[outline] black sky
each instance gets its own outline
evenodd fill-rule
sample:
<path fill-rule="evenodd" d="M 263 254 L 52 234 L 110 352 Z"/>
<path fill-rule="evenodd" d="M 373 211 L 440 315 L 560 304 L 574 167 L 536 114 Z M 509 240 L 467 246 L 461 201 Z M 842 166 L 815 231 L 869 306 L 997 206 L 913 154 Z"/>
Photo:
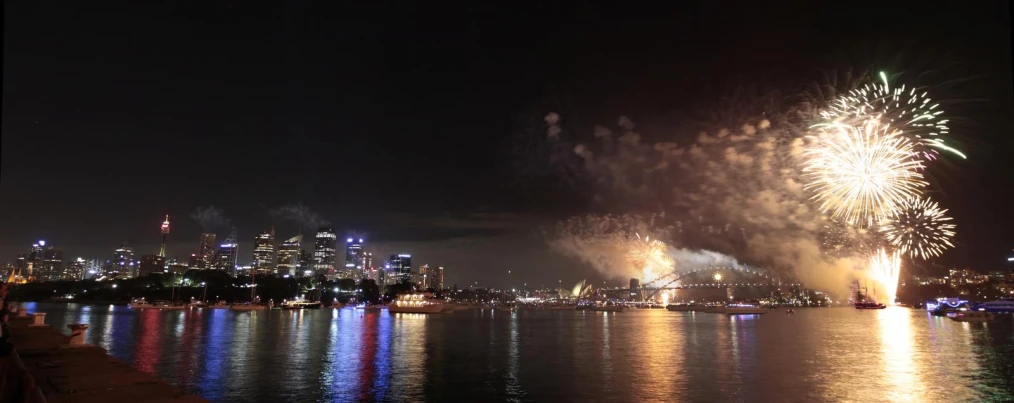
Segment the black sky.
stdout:
<path fill-rule="evenodd" d="M 522 235 L 525 229 L 463 218 L 480 212 L 513 213 L 530 223 L 549 222 L 572 201 L 565 190 L 535 192 L 514 186 L 512 143 L 528 122 L 538 120 L 562 99 L 591 123 L 627 114 L 650 128 L 662 128 L 681 112 L 720 102 L 731 81 L 754 78 L 760 88 L 805 84 L 824 70 L 877 64 L 951 84 L 937 98 L 952 98 L 952 124 L 971 160 L 941 172 L 943 199 L 959 223 L 959 248 L 947 254 L 941 264 L 992 268 L 1014 249 L 1012 137 L 1012 99 L 1009 6 L 1001 1 L 956 3 L 748 5 L 679 2 L 661 9 L 627 5 L 432 3 L 393 5 L 287 1 L 272 6 L 222 1 L 123 3 L 9 1 L 4 5 L 3 128 L 0 185 L 0 260 L 11 260 L 36 239 L 48 239 L 72 253 L 104 258 L 122 240 L 150 246 L 161 214 L 173 214 L 180 256 L 189 253 L 200 229 L 187 215 L 199 205 L 218 205 L 247 238 L 273 222 L 268 210 L 297 202 L 311 207 L 341 230 L 355 227 L 372 233 L 375 240 L 406 248 L 463 237 L 488 237 L 491 228 Z M 507 261 L 487 267 L 461 268 L 479 280 L 494 281 L 507 265 L 532 265 L 523 261 Z M 532 281 L 549 281 L 547 276 L 532 268 Z M 399 225 L 405 215 L 418 218 L 410 225 Z M 578 277 L 583 269 L 575 263 L 568 273 Z"/>

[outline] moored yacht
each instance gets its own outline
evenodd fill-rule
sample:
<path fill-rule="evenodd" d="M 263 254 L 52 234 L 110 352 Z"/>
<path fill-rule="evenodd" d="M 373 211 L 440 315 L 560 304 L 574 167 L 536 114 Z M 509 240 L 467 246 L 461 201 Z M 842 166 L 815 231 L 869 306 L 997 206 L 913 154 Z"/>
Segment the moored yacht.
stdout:
<path fill-rule="evenodd" d="M 136 309 L 155 308 L 155 306 L 147 301 L 143 298 L 132 300 L 128 305 L 131 309 Z"/>

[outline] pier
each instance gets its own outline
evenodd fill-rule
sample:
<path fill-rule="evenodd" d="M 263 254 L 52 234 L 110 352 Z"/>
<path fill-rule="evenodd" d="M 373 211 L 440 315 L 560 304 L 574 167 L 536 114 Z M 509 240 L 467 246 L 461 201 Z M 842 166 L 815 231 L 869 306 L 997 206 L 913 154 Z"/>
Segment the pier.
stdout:
<path fill-rule="evenodd" d="M 10 357 L 0 357 L 0 402 L 21 403 L 82 403 L 115 402 L 148 403 L 207 403 L 206 399 L 189 393 L 152 375 L 138 371 L 122 361 L 108 355 L 105 349 L 97 346 L 85 344 L 87 324 L 68 325 L 70 336 L 45 324 L 45 313 L 28 314 L 21 307 L 16 316 L 12 313 L 9 322 L 12 335 L 8 341 L 14 344 L 14 350 Z"/>

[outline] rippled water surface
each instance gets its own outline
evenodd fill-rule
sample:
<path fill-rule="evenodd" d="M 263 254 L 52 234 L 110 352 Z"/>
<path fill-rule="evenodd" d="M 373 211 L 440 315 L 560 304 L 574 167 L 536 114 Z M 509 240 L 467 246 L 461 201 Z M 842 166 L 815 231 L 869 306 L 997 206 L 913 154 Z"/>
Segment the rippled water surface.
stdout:
<path fill-rule="evenodd" d="M 473 310 L 433 316 L 341 310 L 233 312 L 228 310 L 136 311 L 124 306 L 39 303 L 28 305 L 29 311 L 47 312 L 46 322 L 66 332 L 66 323 L 90 323 L 88 342 L 107 348 L 112 355 L 216 402 L 340 401 L 768 401 L 1014 401 L 1014 319 L 1005 315 L 990 323 L 961 323 L 929 315 L 924 311 L 897 307 L 879 311 L 857 311 L 853 309 L 801 309 L 789 316 L 778 310 L 758 317 L 632 309 L 622 313 L 571 311 L 494 312 Z"/>

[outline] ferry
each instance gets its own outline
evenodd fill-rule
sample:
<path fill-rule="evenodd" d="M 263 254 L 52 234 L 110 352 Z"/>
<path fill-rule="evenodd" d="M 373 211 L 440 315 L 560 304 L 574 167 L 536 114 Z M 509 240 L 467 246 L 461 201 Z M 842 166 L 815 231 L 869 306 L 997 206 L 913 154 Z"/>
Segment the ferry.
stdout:
<path fill-rule="evenodd" d="M 995 313 L 1014 313 L 1014 299 L 1002 299 L 1000 300 L 987 302 L 975 305 L 973 309 L 976 311 Z"/>
<path fill-rule="evenodd" d="M 448 312 L 454 309 L 453 305 L 446 304 L 443 300 L 435 299 L 431 293 L 413 293 L 400 295 L 388 306 L 389 313 L 427 313 L 434 314 Z"/>
<path fill-rule="evenodd" d="M 725 313 L 728 315 L 751 314 L 765 314 L 768 310 L 758 305 L 745 303 L 733 303 L 731 304 L 727 304 L 725 308 Z"/>
<path fill-rule="evenodd" d="M 955 321 L 964 322 L 985 322 L 993 319 L 994 315 L 986 312 L 970 311 L 964 311 L 960 312 L 957 312 L 951 315 L 948 315 L 948 318 Z"/>

